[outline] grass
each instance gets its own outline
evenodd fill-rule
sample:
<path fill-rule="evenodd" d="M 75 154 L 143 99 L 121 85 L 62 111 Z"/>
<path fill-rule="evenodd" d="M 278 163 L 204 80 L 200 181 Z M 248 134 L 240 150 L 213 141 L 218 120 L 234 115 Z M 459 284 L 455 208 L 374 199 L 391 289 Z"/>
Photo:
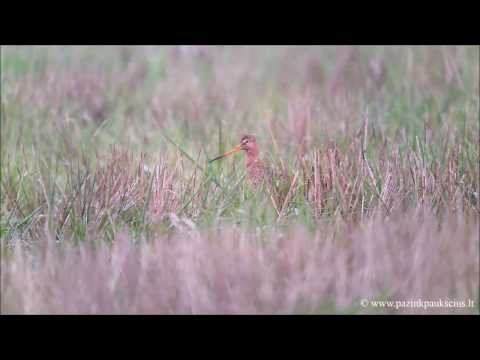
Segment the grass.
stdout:
<path fill-rule="evenodd" d="M 479 247 L 479 47 L 452 47 L 2 47 L 1 148 L 1 201 L 0 212 L 2 313 L 440 313 L 478 313 Z M 276 181 L 272 185 L 253 190 L 246 181 L 241 155 L 208 165 L 208 160 L 236 144 L 244 133 L 255 134 Z M 475 300 L 474 308 L 361 308 L 360 299 L 415 300 L 427 301 L 440 299 Z"/>

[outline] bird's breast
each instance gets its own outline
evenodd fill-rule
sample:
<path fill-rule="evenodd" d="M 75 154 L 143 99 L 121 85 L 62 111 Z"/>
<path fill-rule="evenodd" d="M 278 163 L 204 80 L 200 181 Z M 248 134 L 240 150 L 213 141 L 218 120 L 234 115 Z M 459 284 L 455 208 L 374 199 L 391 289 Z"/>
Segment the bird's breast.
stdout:
<path fill-rule="evenodd" d="M 247 161 L 247 164 L 246 164 L 248 176 L 251 183 L 256 186 L 257 185 L 263 180 L 265 169 L 264 171 L 264 166 L 262 162 L 258 159 L 257 160 L 251 161 Z"/>

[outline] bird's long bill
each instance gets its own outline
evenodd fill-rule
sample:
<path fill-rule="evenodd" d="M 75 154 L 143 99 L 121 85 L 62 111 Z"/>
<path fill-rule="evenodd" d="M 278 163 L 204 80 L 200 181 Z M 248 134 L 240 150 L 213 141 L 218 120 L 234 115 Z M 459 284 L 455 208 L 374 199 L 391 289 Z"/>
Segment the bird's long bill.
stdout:
<path fill-rule="evenodd" d="M 214 161 L 218 160 L 235 153 L 241 151 L 241 145 L 237 145 L 236 147 L 229 151 L 209 161 L 210 163 Z"/>

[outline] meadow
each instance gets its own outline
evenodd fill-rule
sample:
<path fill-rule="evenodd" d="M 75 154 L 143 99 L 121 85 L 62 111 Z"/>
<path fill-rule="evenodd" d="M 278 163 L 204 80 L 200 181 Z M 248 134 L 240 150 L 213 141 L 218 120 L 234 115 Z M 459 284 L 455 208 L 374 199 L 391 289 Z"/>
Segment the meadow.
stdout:
<path fill-rule="evenodd" d="M 480 187 L 479 46 L 352 46 L 1 46 L 0 190 L 1 314 L 479 314 L 479 201 Z M 270 186 L 254 187 L 247 182 L 243 153 L 212 163 L 207 161 L 237 145 L 244 134 L 256 135 L 262 158 L 274 174 Z M 423 301 L 424 306 L 405 306 L 404 301 Z M 438 306 L 440 300 L 454 305 Z"/>

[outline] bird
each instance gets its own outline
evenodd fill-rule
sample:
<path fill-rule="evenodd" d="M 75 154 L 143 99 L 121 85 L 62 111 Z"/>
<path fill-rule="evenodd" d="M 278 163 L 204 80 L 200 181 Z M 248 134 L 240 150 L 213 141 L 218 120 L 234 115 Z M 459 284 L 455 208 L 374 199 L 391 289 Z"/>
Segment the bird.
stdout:
<path fill-rule="evenodd" d="M 260 158 L 260 152 L 258 144 L 255 136 L 251 135 L 244 135 L 241 139 L 240 143 L 235 147 L 231 150 L 210 160 L 209 163 L 216 161 L 238 152 L 244 151 L 246 155 L 246 159 L 245 164 L 249 181 L 254 187 L 258 187 L 263 181 L 265 176 L 266 170 L 265 166 L 263 162 Z"/>
<path fill-rule="evenodd" d="M 270 196 L 279 217 L 284 214 L 284 209 L 291 197 L 291 191 L 296 181 L 298 173 L 294 176 L 292 180 L 285 168 L 282 172 L 276 171 L 271 167 L 264 164 L 260 157 L 260 150 L 255 136 L 251 135 L 244 135 L 241 139 L 240 143 L 232 149 L 210 160 L 209 163 L 222 159 L 237 152 L 244 151 L 246 155 L 245 164 L 249 181 L 255 192 L 263 188 L 262 183 Z"/>

